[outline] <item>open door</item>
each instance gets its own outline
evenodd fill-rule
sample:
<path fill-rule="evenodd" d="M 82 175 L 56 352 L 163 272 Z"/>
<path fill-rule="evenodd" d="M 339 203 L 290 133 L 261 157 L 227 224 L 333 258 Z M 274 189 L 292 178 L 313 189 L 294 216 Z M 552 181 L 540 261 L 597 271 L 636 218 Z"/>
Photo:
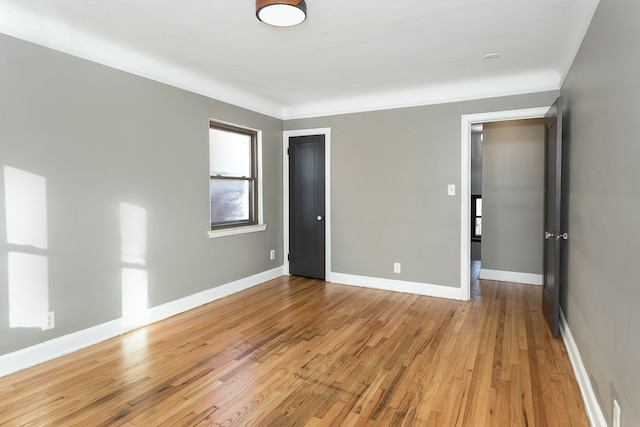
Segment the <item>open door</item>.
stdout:
<path fill-rule="evenodd" d="M 562 120 L 562 97 L 558 97 L 545 116 L 545 229 L 542 308 L 544 315 L 554 337 L 559 337 L 560 303 L 560 292 L 561 246 L 568 237 L 562 228 L 561 218 L 562 206 Z"/>

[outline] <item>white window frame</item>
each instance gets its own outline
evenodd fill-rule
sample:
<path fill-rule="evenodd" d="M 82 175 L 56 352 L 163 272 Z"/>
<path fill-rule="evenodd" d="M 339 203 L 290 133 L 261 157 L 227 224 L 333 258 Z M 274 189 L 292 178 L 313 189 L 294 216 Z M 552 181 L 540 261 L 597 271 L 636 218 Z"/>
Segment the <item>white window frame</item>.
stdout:
<path fill-rule="evenodd" d="M 211 196 L 209 190 L 209 203 L 208 232 L 209 238 L 215 238 L 257 232 L 265 231 L 268 225 L 264 223 L 263 208 L 263 178 L 262 167 L 263 163 L 262 154 L 262 132 L 261 130 L 248 127 L 229 122 L 214 119 L 210 119 L 208 123 L 209 129 L 212 123 L 235 127 L 256 133 L 256 140 L 257 182 L 256 189 L 258 193 L 257 208 L 257 224 L 241 225 L 211 230 Z M 210 174 L 208 178 L 210 181 Z"/>

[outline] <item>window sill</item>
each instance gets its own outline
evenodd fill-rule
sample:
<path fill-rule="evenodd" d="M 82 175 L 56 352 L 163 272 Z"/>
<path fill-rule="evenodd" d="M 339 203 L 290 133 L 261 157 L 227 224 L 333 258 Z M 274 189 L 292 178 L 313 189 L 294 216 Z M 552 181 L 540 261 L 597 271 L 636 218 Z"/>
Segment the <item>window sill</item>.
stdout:
<path fill-rule="evenodd" d="M 266 230 L 268 224 L 260 224 L 256 225 L 246 226 L 232 228 L 228 228 L 216 230 L 212 230 L 208 232 L 210 238 L 216 238 L 235 235 L 248 233 L 259 232 Z"/>

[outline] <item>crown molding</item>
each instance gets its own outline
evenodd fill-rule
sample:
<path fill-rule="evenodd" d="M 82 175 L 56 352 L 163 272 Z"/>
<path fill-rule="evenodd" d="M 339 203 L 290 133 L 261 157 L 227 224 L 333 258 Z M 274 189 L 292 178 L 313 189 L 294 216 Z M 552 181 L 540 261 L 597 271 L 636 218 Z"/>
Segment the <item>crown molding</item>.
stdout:
<path fill-rule="evenodd" d="M 583 23 L 578 36 L 563 68 L 564 72 L 562 73 L 560 86 L 563 86 L 566 79 L 577 56 L 582 45 L 582 43 L 587 33 L 599 4 L 600 0 L 588 0 L 592 2 L 587 13 L 587 19 Z"/>
<path fill-rule="evenodd" d="M 288 107 L 284 107 L 284 120 L 290 120 L 371 111 L 440 104 L 530 93 L 541 92 L 560 89 L 560 76 L 555 70 L 544 70 L 538 72 L 459 82 L 415 88 L 404 90 L 370 94 L 354 97 L 348 97 Z"/>
<path fill-rule="evenodd" d="M 257 95 L 220 82 L 172 63 L 145 54 L 65 25 L 47 16 L 34 14 L 16 5 L 4 4 L 0 6 L 0 32 L 39 45 L 191 92 L 282 120 L 288 120 L 429 105 L 515 95 L 560 89 L 561 77 L 557 71 L 551 70 L 450 83 L 400 90 L 337 98 L 286 106 Z"/>
<path fill-rule="evenodd" d="M 0 8 L 0 32 L 13 37 L 132 74 L 165 84 L 276 118 L 282 119 L 283 109 L 281 105 L 251 93 L 238 89 L 171 63 L 144 54 L 127 47 L 65 25 L 46 16 L 33 14 L 15 5 L 3 4 Z"/>

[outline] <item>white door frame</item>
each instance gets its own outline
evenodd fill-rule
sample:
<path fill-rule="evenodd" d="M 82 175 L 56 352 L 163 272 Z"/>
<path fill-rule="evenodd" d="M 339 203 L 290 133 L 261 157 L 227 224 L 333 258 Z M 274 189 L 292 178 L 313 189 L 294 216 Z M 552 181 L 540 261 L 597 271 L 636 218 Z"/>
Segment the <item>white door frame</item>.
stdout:
<path fill-rule="evenodd" d="M 291 130 L 283 132 L 283 241 L 284 268 L 286 276 L 290 274 L 288 255 L 290 250 L 289 243 L 289 226 L 290 222 L 289 213 L 289 161 L 288 157 L 289 137 L 320 135 L 324 135 L 325 139 L 325 212 L 324 216 L 325 220 L 325 281 L 331 282 L 331 168 L 331 128 L 316 128 L 312 129 Z"/>
<path fill-rule="evenodd" d="M 470 229 L 470 198 L 471 176 L 470 172 L 471 168 L 471 125 L 473 124 L 512 120 L 543 118 L 551 106 L 533 108 L 461 115 L 461 188 L 460 192 L 461 202 L 461 250 L 460 259 L 462 300 L 470 300 L 470 248 L 471 244 Z"/>

